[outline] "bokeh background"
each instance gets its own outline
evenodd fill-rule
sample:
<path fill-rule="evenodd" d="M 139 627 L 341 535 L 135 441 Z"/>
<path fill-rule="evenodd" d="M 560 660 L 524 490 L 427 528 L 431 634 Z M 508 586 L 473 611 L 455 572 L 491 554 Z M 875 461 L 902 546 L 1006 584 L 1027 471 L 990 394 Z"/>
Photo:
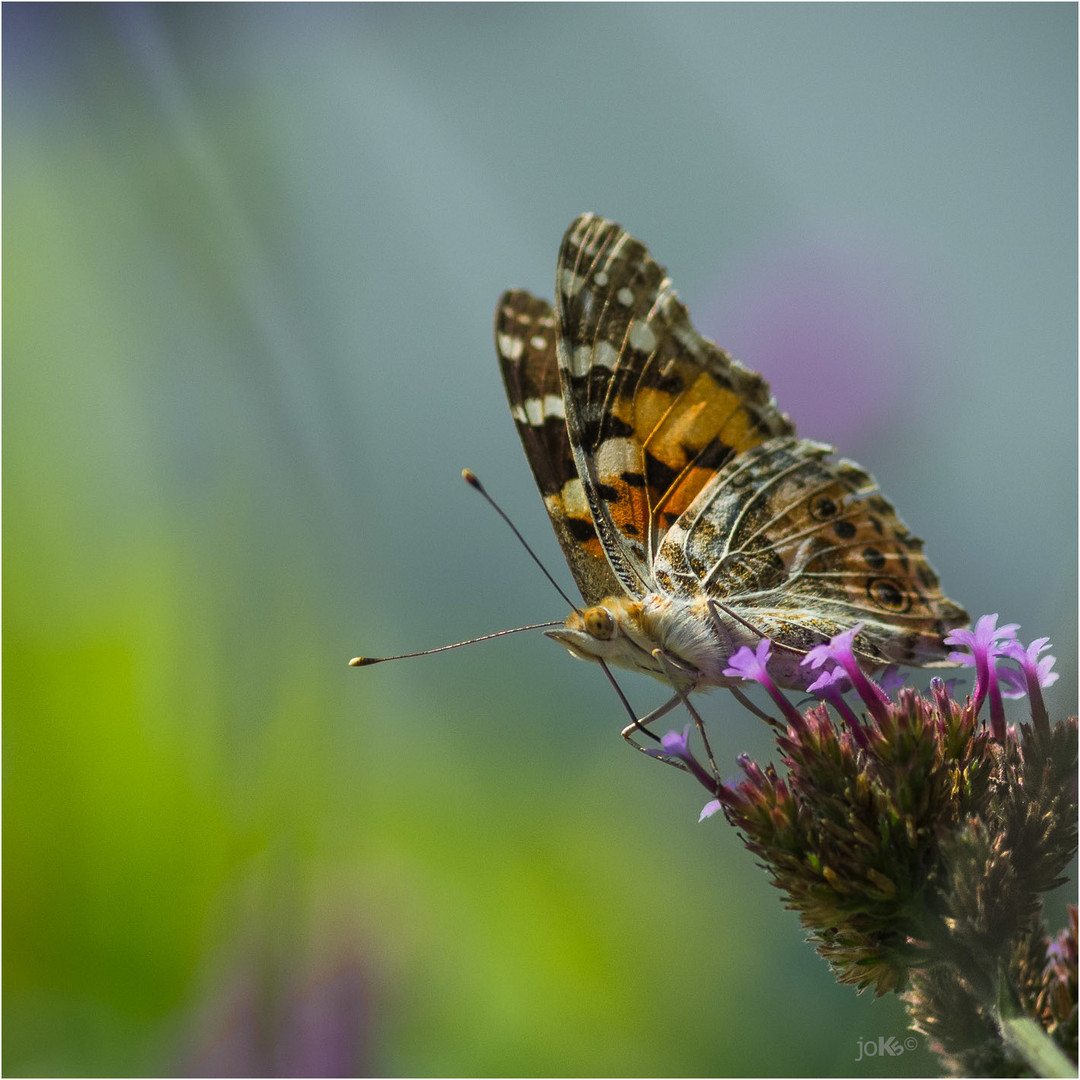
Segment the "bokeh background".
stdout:
<path fill-rule="evenodd" d="M 620 742 L 621 711 L 601 673 L 530 633 L 425 660 L 350 670 L 350 656 L 412 650 L 563 614 L 565 606 L 458 472 L 472 466 L 564 581 L 569 580 L 508 416 L 490 339 L 494 300 L 511 284 L 549 296 L 561 232 L 584 209 L 620 220 L 668 266 L 700 327 L 765 374 L 803 434 L 835 443 L 875 473 L 958 600 L 1052 639 L 1062 677 L 1047 695 L 1055 714 L 1076 710 L 1076 10 L 1074 5 L 22 5 L 3 5 L 4 235 L 4 1070 L 7 1075 L 790 1075 L 933 1074 L 926 1051 L 859 1061 L 859 1041 L 906 1035 L 901 1005 L 839 988 L 723 820 L 695 824 L 703 793 Z M 741 752 L 772 757 L 763 726 L 718 693 L 703 703 L 724 768 Z M 644 709 L 664 692 L 629 680 L 628 693 Z M 1050 923 L 1059 926 L 1068 889 L 1049 900 Z"/>

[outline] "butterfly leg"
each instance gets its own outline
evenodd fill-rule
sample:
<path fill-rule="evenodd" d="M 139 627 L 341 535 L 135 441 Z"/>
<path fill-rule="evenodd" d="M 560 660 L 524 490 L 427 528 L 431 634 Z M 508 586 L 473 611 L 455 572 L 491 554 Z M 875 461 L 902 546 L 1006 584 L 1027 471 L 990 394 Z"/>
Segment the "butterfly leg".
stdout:
<path fill-rule="evenodd" d="M 780 724 L 776 719 L 761 709 L 737 687 L 733 685 L 728 687 L 729 690 L 742 706 L 772 727 L 780 730 L 784 730 L 784 725 Z"/>
<path fill-rule="evenodd" d="M 660 738 L 648 729 L 648 725 L 665 716 L 680 704 L 685 704 L 703 741 L 714 776 L 719 780 L 719 774 L 702 720 L 689 701 L 684 691 L 680 689 L 667 701 L 643 717 L 639 718 L 606 664 L 601 660 L 599 664 L 621 701 L 632 721 L 622 730 L 621 735 L 630 745 L 654 758 L 686 771 L 686 766 L 681 762 L 635 741 L 634 735 L 640 732 L 659 743 Z M 658 649 L 653 653 L 672 675 L 672 681 L 677 684 L 677 671 L 662 651 Z"/>
<path fill-rule="evenodd" d="M 653 732 L 649 731 L 647 725 L 659 719 L 670 712 L 681 703 L 682 699 L 679 694 L 675 694 L 672 698 L 645 716 L 640 718 L 633 716 L 632 722 L 622 729 L 621 735 L 630 745 L 656 759 L 686 771 L 686 767 L 682 762 L 659 753 L 654 749 L 643 745 L 635 740 L 634 735 L 641 732 L 653 739 L 659 741 Z"/>
<path fill-rule="evenodd" d="M 621 731 L 623 738 L 637 749 L 676 767 L 686 770 L 686 766 L 681 762 L 666 755 L 658 754 L 655 749 L 643 746 L 634 739 L 634 734 L 642 732 L 655 740 L 659 741 L 654 733 L 648 730 L 648 725 L 668 714 L 676 707 L 681 704 L 685 706 L 690 715 L 702 741 L 713 776 L 719 781 L 720 775 L 702 718 L 690 701 L 686 693 L 678 685 L 678 672 L 661 649 L 655 649 L 653 654 L 663 666 L 667 668 L 676 687 L 676 693 L 666 702 L 642 718 L 636 717 L 625 698 L 623 700 L 634 720 Z"/>
<path fill-rule="evenodd" d="M 759 629 L 744 619 L 729 607 L 711 598 L 707 603 L 707 607 L 717 631 L 722 637 L 726 635 L 719 614 L 721 610 L 745 626 L 760 637 L 766 636 Z M 740 704 L 771 726 L 777 728 L 784 727 L 772 717 L 763 711 L 753 702 L 735 685 L 727 687 Z M 774 641 L 771 643 L 776 647 L 798 655 L 805 655 L 806 651 Z"/>
<path fill-rule="evenodd" d="M 700 737 L 708 759 L 713 776 L 719 783 L 720 775 L 702 718 L 679 683 L 677 670 L 665 653 L 660 648 L 652 650 L 652 654 L 665 668 L 671 677 L 676 689 L 676 695 L 675 700 L 679 701 L 684 705 L 691 717 Z"/>

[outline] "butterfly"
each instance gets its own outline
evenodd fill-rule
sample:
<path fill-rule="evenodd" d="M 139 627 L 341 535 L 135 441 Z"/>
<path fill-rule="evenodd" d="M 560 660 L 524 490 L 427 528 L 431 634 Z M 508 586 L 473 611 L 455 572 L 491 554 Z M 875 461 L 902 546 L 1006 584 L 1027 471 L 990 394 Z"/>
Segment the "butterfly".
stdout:
<path fill-rule="evenodd" d="M 723 673 L 733 652 L 767 638 L 773 643 L 770 673 L 781 686 L 803 689 L 816 676 L 799 662 L 810 648 L 861 622 L 853 651 L 869 671 L 888 665 L 949 666 L 943 636 L 969 622 L 966 611 L 944 596 L 919 539 L 912 535 L 866 471 L 822 443 L 797 437 L 791 418 L 779 411 L 764 379 L 697 332 L 664 271 L 641 242 L 604 218 L 586 213 L 571 223 L 559 250 L 554 306 L 522 290 L 509 290 L 499 299 L 495 319 L 496 350 L 512 416 L 561 548 L 584 601 L 561 626 L 546 632 L 578 658 L 653 675 L 677 691 L 671 702 L 623 731 L 653 720 L 689 693 L 739 682 Z"/>

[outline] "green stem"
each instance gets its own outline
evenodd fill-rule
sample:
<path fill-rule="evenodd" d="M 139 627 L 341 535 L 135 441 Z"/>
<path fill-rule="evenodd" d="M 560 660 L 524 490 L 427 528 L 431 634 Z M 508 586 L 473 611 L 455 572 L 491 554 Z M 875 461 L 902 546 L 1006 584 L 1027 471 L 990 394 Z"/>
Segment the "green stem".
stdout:
<path fill-rule="evenodd" d="M 1057 1078 L 1077 1077 L 1077 1068 L 1035 1020 L 1027 1016 L 1015 1016 L 1005 1017 L 998 1015 L 998 1025 L 1006 1044 L 1024 1060 L 1040 1077 Z"/>

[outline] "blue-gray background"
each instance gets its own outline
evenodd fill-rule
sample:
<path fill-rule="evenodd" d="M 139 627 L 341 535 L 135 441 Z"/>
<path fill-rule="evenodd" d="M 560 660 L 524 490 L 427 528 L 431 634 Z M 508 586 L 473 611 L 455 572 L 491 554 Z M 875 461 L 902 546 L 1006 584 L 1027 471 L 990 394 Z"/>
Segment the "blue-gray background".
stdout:
<path fill-rule="evenodd" d="M 490 343 L 493 302 L 511 284 L 549 296 L 561 232 L 584 209 L 619 220 L 665 263 L 701 328 L 764 374 L 805 435 L 831 441 L 874 472 L 958 600 L 1052 639 L 1062 677 L 1048 695 L 1055 714 L 1076 709 L 1076 8 L 1069 4 L 4 6 L 5 1070 L 8 1074 L 271 1073 L 752 1075 L 933 1073 L 925 1051 L 857 1063 L 859 1040 L 904 1035 L 902 1007 L 836 987 L 777 894 L 721 819 L 695 826 L 702 793 L 620 742 L 621 713 L 602 676 L 533 634 L 363 672 L 344 666 L 350 655 L 410 650 L 564 613 L 564 606 L 491 512 L 458 479 L 463 464 L 476 470 L 563 580 L 567 577 L 508 415 Z M 740 751 L 772 757 L 762 726 L 718 694 L 704 702 L 724 769 Z M 629 682 L 641 708 L 663 693 Z"/>

